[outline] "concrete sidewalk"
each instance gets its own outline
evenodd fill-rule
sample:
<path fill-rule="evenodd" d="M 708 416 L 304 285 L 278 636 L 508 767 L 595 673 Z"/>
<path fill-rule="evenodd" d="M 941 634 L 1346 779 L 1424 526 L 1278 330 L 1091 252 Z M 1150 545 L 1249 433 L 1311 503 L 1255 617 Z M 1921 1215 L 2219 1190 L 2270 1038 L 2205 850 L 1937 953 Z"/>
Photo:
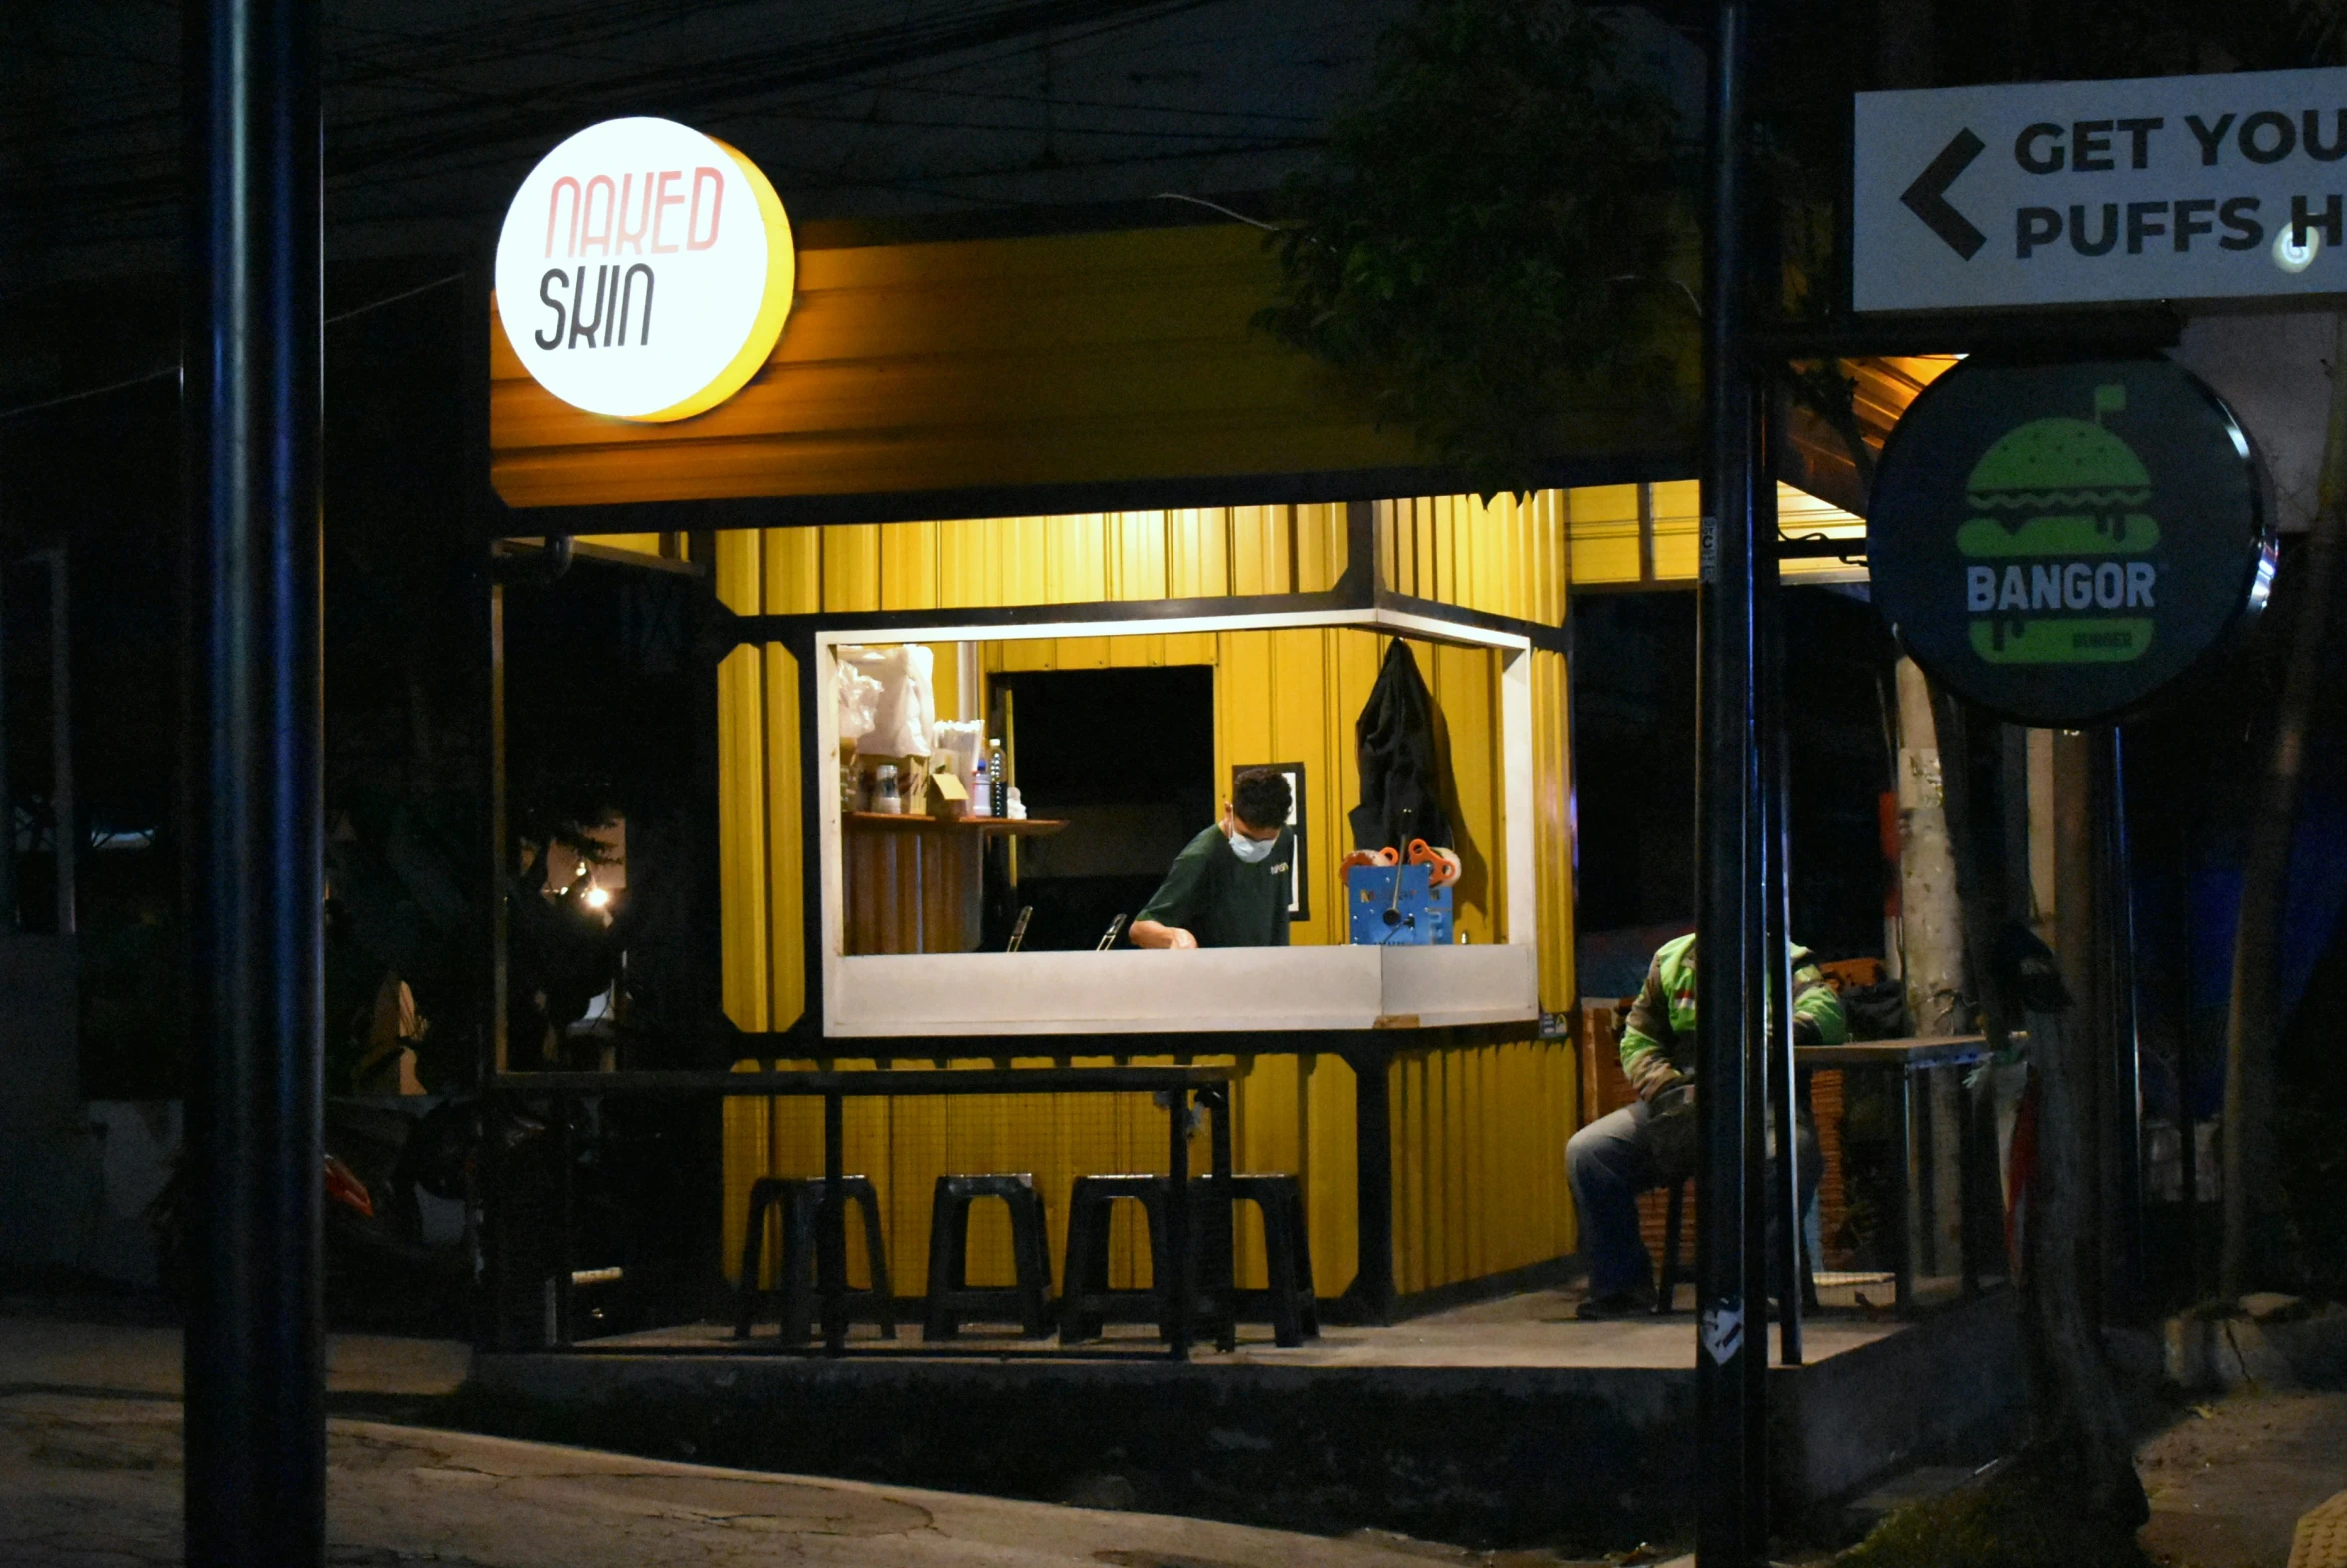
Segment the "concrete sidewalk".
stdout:
<path fill-rule="evenodd" d="M 32 1390 L 179 1397 L 182 1388 L 181 1335 L 175 1326 L 0 1314 L 0 1391 Z M 426 1398 L 451 1394 L 463 1383 L 471 1368 L 471 1349 L 460 1342 L 381 1336 L 332 1335 L 328 1345 L 328 1386 L 331 1394 L 393 1398 Z"/>
<path fill-rule="evenodd" d="M 426 1562 L 482 1568 L 635 1568 L 647 1563 L 854 1565 L 871 1568 L 1065 1564 L 1117 1568 L 1425 1568 L 1429 1561 L 1492 1562 L 1492 1558 L 1396 1539 L 1337 1540 L 1234 1525 L 662 1462 L 580 1449 L 338 1418 L 329 1422 L 329 1563 L 363 1566 Z M 176 1331 L 0 1316 L 0 1560 L 14 1568 L 81 1568 L 180 1561 L 182 1460 Z M 427 1341 L 338 1338 L 331 1353 L 338 1394 L 427 1396 L 452 1390 L 465 1373 L 464 1347 Z M 1521 1563 L 1554 1561 L 1539 1554 L 1507 1554 Z"/>
<path fill-rule="evenodd" d="M 2269 1392 L 2240 1391 L 2195 1406 L 2139 1449 L 2138 1466 L 2153 1514 L 2140 1539 L 2159 1562 L 2189 1564 L 2194 1568 L 2285 1568 L 2300 1519 L 2347 1485 L 2347 1392 L 2294 1390 Z"/>

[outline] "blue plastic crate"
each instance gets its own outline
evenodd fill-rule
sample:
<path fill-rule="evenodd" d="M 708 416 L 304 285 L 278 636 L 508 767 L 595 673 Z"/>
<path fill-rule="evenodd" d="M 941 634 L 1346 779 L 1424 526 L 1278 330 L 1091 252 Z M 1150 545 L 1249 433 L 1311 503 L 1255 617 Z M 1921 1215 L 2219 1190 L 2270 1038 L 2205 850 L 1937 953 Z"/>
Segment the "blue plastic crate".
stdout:
<path fill-rule="evenodd" d="M 1431 886 L 1431 868 L 1422 864 L 1391 867 L 1356 865 L 1346 870 L 1346 901 L 1349 914 L 1349 939 L 1352 944 L 1389 945 L 1447 945 L 1453 941 L 1451 884 Z"/>

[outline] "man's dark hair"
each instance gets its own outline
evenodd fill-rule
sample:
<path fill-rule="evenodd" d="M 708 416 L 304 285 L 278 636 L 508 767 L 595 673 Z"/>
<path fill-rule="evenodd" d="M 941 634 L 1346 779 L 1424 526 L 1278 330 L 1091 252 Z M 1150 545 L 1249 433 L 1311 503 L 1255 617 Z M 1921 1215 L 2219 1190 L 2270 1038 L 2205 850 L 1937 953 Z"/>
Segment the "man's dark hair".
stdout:
<path fill-rule="evenodd" d="M 1249 827 L 1261 829 L 1285 824 L 1293 802 L 1290 787 L 1284 773 L 1271 768 L 1250 768 L 1240 772 L 1235 779 L 1232 799 L 1235 815 Z"/>

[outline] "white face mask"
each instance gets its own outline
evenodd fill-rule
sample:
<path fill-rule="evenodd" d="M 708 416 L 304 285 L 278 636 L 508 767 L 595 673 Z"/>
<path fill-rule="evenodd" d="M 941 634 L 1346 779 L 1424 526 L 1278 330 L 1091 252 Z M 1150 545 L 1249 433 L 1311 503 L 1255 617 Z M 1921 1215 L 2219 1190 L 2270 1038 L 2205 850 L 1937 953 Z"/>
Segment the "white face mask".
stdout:
<path fill-rule="evenodd" d="M 1245 864 L 1260 864 L 1269 857 L 1277 845 L 1277 837 L 1265 840 L 1259 840 L 1248 837 L 1233 827 L 1226 828 L 1226 836 L 1235 855 Z"/>

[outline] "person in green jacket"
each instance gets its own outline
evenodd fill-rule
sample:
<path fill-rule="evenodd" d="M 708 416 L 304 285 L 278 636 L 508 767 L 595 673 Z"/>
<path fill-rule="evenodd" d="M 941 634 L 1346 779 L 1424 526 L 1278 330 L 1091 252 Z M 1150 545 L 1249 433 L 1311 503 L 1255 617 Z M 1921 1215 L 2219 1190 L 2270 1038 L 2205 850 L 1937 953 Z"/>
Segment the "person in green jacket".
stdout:
<path fill-rule="evenodd" d="M 1634 1198 L 1642 1191 L 1675 1183 L 1693 1172 L 1698 1148 L 1693 1065 L 1696 1006 L 1694 935 L 1668 941 L 1655 954 L 1621 1034 L 1619 1059 L 1638 1100 L 1580 1129 L 1566 1146 L 1568 1175 L 1578 1211 L 1589 1286 L 1578 1313 L 1584 1320 L 1617 1317 L 1649 1309 L 1654 1299 L 1652 1262 L 1639 1230 Z M 1791 947 L 1794 986 L 1793 1031 L 1796 1045 L 1839 1044 L 1849 1037 L 1843 1007 L 1805 947 Z M 1803 1213 L 1815 1191 L 1819 1167 L 1814 1132 L 1803 1106 L 1795 1135 Z"/>

